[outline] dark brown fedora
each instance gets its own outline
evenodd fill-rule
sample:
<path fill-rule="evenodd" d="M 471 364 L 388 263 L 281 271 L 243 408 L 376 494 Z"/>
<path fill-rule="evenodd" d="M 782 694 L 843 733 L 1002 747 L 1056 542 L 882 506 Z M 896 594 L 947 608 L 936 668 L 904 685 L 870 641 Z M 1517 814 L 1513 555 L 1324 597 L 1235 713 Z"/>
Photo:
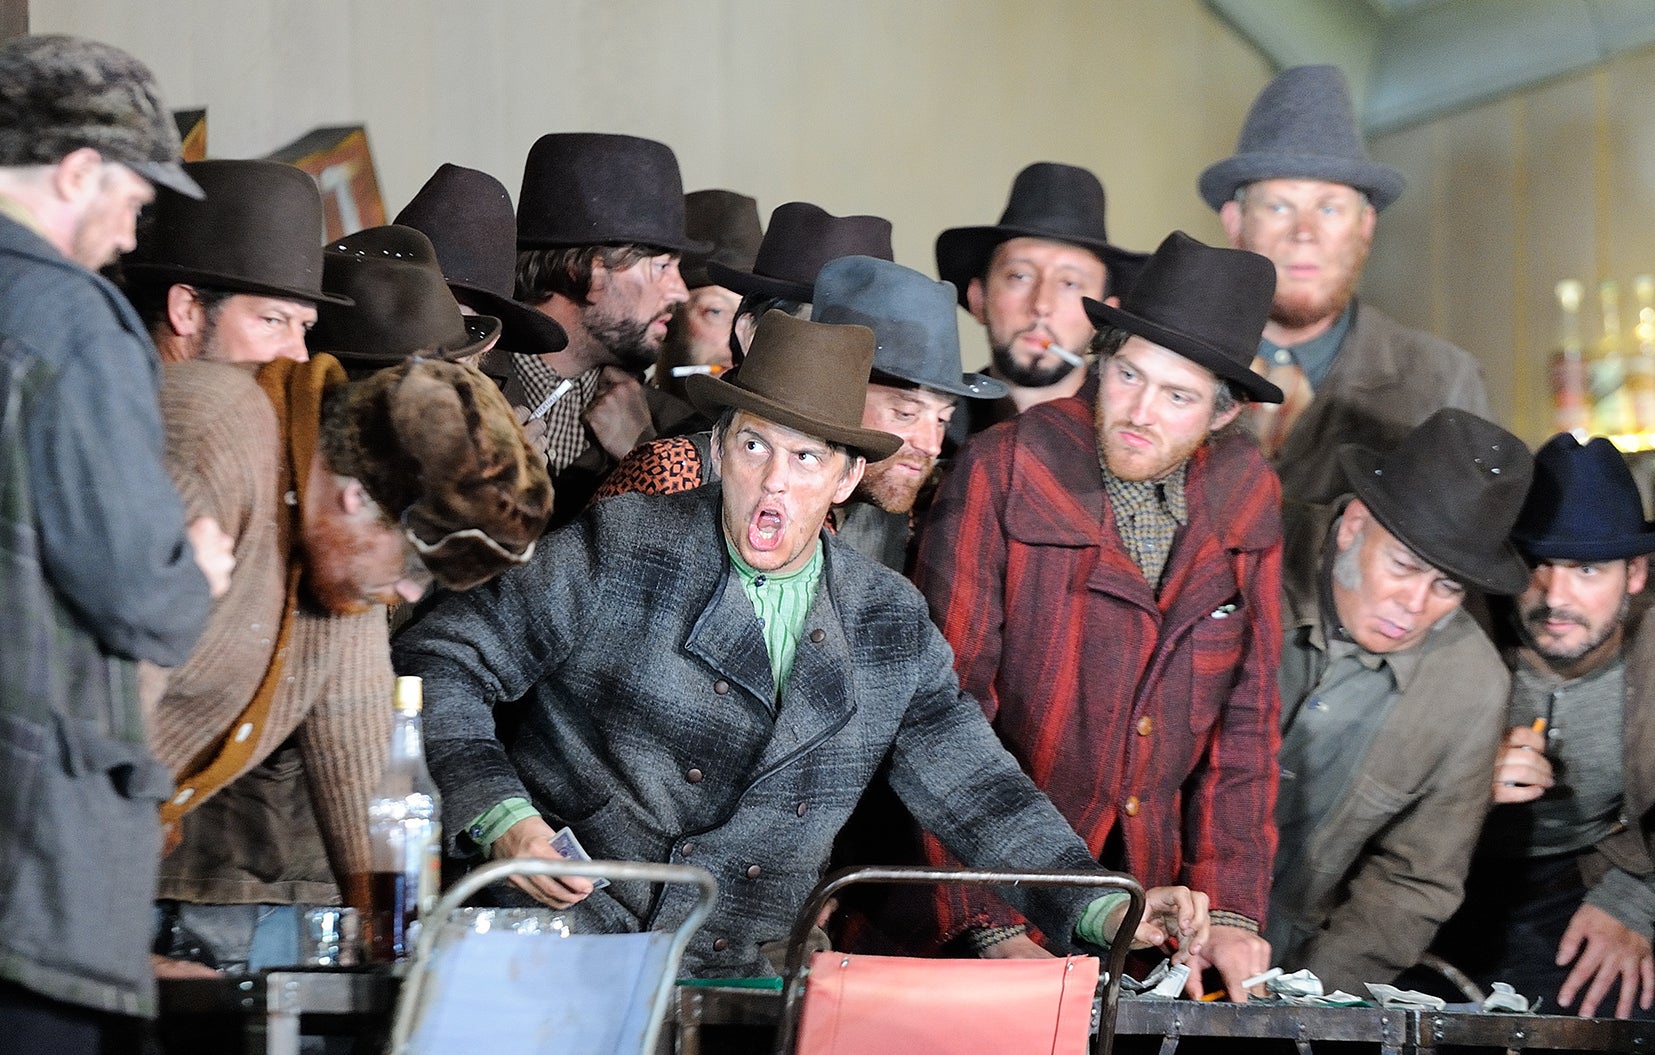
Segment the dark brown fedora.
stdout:
<path fill-rule="evenodd" d="M 393 223 L 419 230 L 430 239 L 442 273 L 457 300 L 476 311 L 502 320 L 502 345 L 517 354 L 542 354 L 562 351 L 568 344 L 567 334 L 558 322 L 536 309 L 513 298 L 516 258 L 516 217 L 506 188 L 496 178 L 478 170 L 446 163 L 439 168 L 395 219 Z"/>
<path fill-rule="evenodd" d="M 888 261 L 893 260 L 891 222 L 872 215 L 834 216 L 818 206 L 804 202 L 788 202 L 774 209 L 750 271 L 742 271 L 715 261 L 707 267 L 713 281 L 740 294 L 781 298 L 810 303 L 817 275 L 826 262 L 846 256 L 867 256 Z"/>
<path fill-rule="evenodd" d="M 185 163 L 182 168 L 207 194 L 200 200 L 161 186 L 140 223 L 136 250 L 122 260 L 123 272 L 130 282 L 177 284 L 309 302 L 350 305 L 349 297 L 323 289 L 321 240 L 325 233 L 323 206 L 314 178 L 292 165 L 262 160 L 213 160 Z"/>
<path fill-rule="evenodd" d="M 554 133 L 541 136 L 531 148 L 526 161 L 517 214 L 517 243 L 519 250 L 604 245 L 640 245 L 678 253 L 707 252 L 711 245 L 687 237 L 680 166 L 669 146 L 653 140 L 610 133 Z"/>
<path fill-rule="evenodd" d="M 801 320 L 772 309 L 759 320 L 751 348 L 732 382 L 706 375 L 691 376 L 685 387 L 692 404 L 713 419 L 725 408 L 741 409 L 798 432 L 856 450 L 872 463 L 894 455 L 904 441 L 892 434 L 861 427 L 876 342 L 873 331 L 864 326 L 828 324 Z"/>
<path fill-rule="evenodd" d="M 1007 204 L 997 225 L 953 228 L 940 233 L 935 250 L 939 277 L 956 285 L 959 305 L 967 307 L 967 289 L 971 280 L 983 277 L 996 246 L 1013 238 L 1028 237 L 1073 244 L 1099 255 L 1111 273 L 1113 292 L 1122 293 L 1129 283 L 1129 275 L 1142 265 L 1147 255 L 1122 249 L 1109 243 L 1106 228 L 1106 196 L 1102 184 L 1092 172 L 1081 167 L 1053 162 L 1038 162 L 1025 167 L 1014 179 Z"/>
<path fill-rule="evenodd" d="M 756 199 L 729 190 L 708 189 L 685 194 L 686 228 L 690 238 L 710 243 L 713 247 L 709 253 L 686 255 L 680 263 L 680 271 L 687 288 L 694 289 L 717 284 L 708 274 L 708 266 L 713 262 L 738 270 L 752 269 L 763 237 Z"/>
<path fill-rule="evenodd" d="M 1510 539 L 1530 487 L 1535 465 L 1528 449 L 1515 435 L 1467 411 L 1447 407 L 1432 414 L 1393 449 L 1382 453 L 1352 443 L 1339 446 L 1338 458 L 1354 491 L 1383 527 L 1432 566 L 1462 582 L 1495 594 L 1517 594 L 1528 586 L 1529 569 Z"/>
<path fill-rule="evenodd" d="M 1087 298 L 1082 303 L 1095 325 L 1117 327 L 1181 355 L 1242 388 L 1254 402 L 1281 403 L 1284 395 L 1278 387 L 1248 368 L 1256 354 L 1274 295 L 1276 267 L 1265 257 L 1245 250 L 1210 247 L 1176 230 L 1152 254 L 1118 308 Z"/>
<path fill-rule="evenodd" d="M 386 225 L 363 230 L 328 245 L 324 253 L 324 287 L 348 295 L 356 302 L 353 308 L 320 307 L 316 324 L 306 339 L 312 352 L 332 352 L 351 372 L 393 365 L 413 355 L 452 361 L 482 351 L 502 330 L 498 317 L 464 315 L 444 281 L 434 250 L 427 236 L 408 226 Z"/>

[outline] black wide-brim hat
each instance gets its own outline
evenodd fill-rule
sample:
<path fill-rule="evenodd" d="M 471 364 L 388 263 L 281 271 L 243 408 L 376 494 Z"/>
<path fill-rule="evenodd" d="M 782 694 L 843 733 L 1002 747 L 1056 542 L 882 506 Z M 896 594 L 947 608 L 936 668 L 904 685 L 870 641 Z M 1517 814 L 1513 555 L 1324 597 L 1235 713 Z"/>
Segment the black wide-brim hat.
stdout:
<path fill-rule="evenodd" d="M 456 299 L 475 310 L 502 320 L 502 346 L 516 354 L 547 354 L 566 349 L 569 340 L 562 326 L 549 316 L 513 297 L 516 260 L 516 219 L 509 195 L 501 181 L 482 171 L 444 163 L 392 222 L 420 231 L 428 237 L 436 253 L 440 269 Z"/>
<path fill-rule="evenodd" d="M 1341 444 L 1337 457 L 1353 490 L 1383 527 L 1427 563 L 1463 583 L 1494 594 L 1513 595 L 1524 591 L 1530 579 L 1529 569 L 1510 537 L 1533 478 L 1533 460 L 1525 444 L 1511 433 L 1467 411 L 1447 407 L 1432 414 L 1391 451 L 1380 452 L 1354 444 Z"/>
<path fill-rule="evenodd" d="M 1009 198 L 998 225 L 949 228 L 938 235 L 935 251 L 939 277 L 956 285 L 959 306 L 968 308 L 967 289 L 971 280 L 984 277 L 996 246 L 1015 238 L 1026 237 L 1070 244 L 1088 250 L 1102 259 L 1110 273 L 1113 293 L 1124 293 L 1125 279 L 1142 265 L 1148 255 L 1123 249 L 1109 243 L 1106 228 L 1106 195 L 1100 180 L 1088 169 L 1054 162 L 1038 162 L 1025 167 L 1014 179 Z"/>
<path fill-rule="evenodd" d="M 321 240 L 325 234 L 323 203 L 313 177 L 297 168 L 280 162 L 247 159 L 188 162 L 182 167 L 206 192 L 206 198 L 191 197 L 162 186 L 140 220 L 136 250 L 122 259 L 122 271 L 129 282 L 183 284 L 216 290 L 322 304 L 351 305 L 350 297 L 324 290 Z"/>
<path fill-rule="evenodd" d="M 1604 561 L 1621 560 L 1655 552 L 1655 525 L 1645 519 L 1642 497 L 1625 459 L 1607 438 L 1596 436 L 1583 445 L 1571 433 L 1562 433 L 1547 441 L 1536 454 L 1534 479 L 1512 537 L 1521 552 L 1536 560 Z"/>
<path fill-rule="evenodd" d="M 1008 392 L 1002 381 L 976 373 L 963 373 L 959 341 L 955 289 L 951 283 L 937 280 L 893 262 L 853 255 L 828 262 L 819 273 L 813 294 L 811 319 L 818 322 L 867 326 L 874 332 L 876 343 L 871 375 L 875 381 L 890 379 L 961 397 L 995 400 Z"/>
<path fill-rule="evenodd" d="M 1118 308 L 1086 297 L 1082 303 L 1094 325 L 1120 328 L 1193 361 L 1239 387 L 1255 402 L 1282 403 L 1284 396 L 1277 386 L 1251 370 L 1274 295 L 1276 271 L 1269 259 L 1249 251 L 1208 246 L 1175 230 L 1150 257 Z"/>
<path fill-rule="evenodd" d="M 362 230 L 326 246 L 324 282 L 329 289 L 347 292 L 356 303 L 350 308 L 322 307 L 306 341 L 310 350 L 332 352 L 350 371 L 393 365 L 415 355 L 442 360 L 457 360 L 482 351 L 501 333 L 501 321 L 493 316 L 463 314 L 442 276 L 431 242 L 420 231 L 398 225 L 386 225 Z"/>
<path fill-rule="evenodd" d="M 712 281 L 741 295 L 779 298 L 809 303 L 822 265 L 845 256 L 866 256 L 889 261 L 893 259 L 891 221 L 872 215 L 835 216 L 808 202 L 788 202 L 774 209 L 750 271 L 743 271 L 714 260 L 706 269 Z"/>
<path fill-rule="evenodd" d="M 711 244 L 687 237 L 681 173 L 674 152 L 664 143 L 628 135 L 580 132 L 543 134 L 533 145 L 526 159 L 517 212 L 517 244 L 519 249 L 546 249 L 604 245 L 638 245 L 681 254 L 708 252 Z"/>
<path fill-rule="evenodd" d="M 1247 115 L 1233 155 L 1206 168 L 1197 180 L 1200 197 L 1216 211 L 1233 198 L 1238 187 L 1265 179 L 1308 179 L 1344 184 L 1363 192 L 1379 212 L 1400 197 L 1406 181 L 1398 169 L 1372 160 L 1363 144 L 1345 76 L 1336 66 L 1297 66 L 1283 71 L 1262 90 Z"/>
<path fill-rule="evenodd" d="M 758 321 L 752 344 L 733 382 L 704 374 L 688 377 L 685 391 L 696 408 L 715 420 L 726 407 L 743 410 L 806 435 L 854 449 L 870 462 L 882 461 L 899 451 L 904 441 L 897 435 L 861 427 L 876 340 L 868 327 L 804 321 L 772 309 Z"/>

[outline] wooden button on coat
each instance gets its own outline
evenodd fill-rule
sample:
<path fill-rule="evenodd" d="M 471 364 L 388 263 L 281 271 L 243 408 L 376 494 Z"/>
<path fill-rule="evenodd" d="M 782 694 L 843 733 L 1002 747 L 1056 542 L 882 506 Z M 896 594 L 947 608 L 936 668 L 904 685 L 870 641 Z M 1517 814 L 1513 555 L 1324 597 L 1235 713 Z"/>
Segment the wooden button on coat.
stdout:
<path fill-rule="evenodd" d="M 728 694 L 730 690 L 730 683 L 724 679 L 718 679 L 713 684 L 713 691 L 720 696 Z"/>
<path fill-rule="evenodd" d="M 1154 723 L 1152 718 L 1148 716 L 1144 716 L 1139 719 L 1136 724 L 1136 730 L 1139 736 L 1149 736 L 1154 730 Z"/>
<path fill-rule="evenodd" d="M 686 780 L 692 784 L 701 783 L 704 773 L 698 768 L 690 768 L 686 774 Z"/>
<path fill-rule="evenodd" d="M 725 951 L 729 946 L 729 940 L 721 937 L 713 941 L 712 946 L 715 951 Z"/>
<path fill-rule="evenodd" d="M 1128 817 L 1135 817 L 1139 809 L 1139 799 L 1135 796 L 1130 796 L 1124 804 L 1123 810 Z"/>
<path fill-rule="evenodd" d="M 693 842 L 686 842 L 681 849 L 681 855 L 685 857 L 693 856 L 695 845 Z"/>
<path fill-rule="evenodd" d="M 760 866 L 754 864 L 747 867 L 745 874 L 748 879 L 756 879 L 760 877 L 762 870 Z"/>
<path fill-rule="evenodd" d="M 808 806 L 807 802 L 802 801 L 797 804 L 795 811 L 797 816 L 802 818 L 806 814 Z"/>
<path fill-rule="evenodd" d="M 813 630 L 808 634 L 809 639 L 812 643 L 819 644 L 825 640 L 826 635 L 825 630 L 818 628 Z"/>

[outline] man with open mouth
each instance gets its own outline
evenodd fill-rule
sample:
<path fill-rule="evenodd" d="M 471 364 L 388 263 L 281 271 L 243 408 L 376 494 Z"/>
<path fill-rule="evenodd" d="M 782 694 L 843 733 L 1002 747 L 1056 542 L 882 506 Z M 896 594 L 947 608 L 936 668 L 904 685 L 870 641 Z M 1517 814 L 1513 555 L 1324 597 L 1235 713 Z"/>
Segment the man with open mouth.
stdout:
<path fill-rule="evenodd" d="M 979 867 L 1098 869 L 1094 856 L 994 737 L 977 702 L 960 690 L 948 648 L 911 584 L 822 530 L 828 507 L 854 490 L 866 465 L 896 453 L 900 438 L 860 424 L 876 339 L 867 327 L 804 321 L 774 311 L 762 318 L 736 380 L 692 376 L 687 393 L 716 423 L 712 446 L 720 481 L 673 495 L 625 494 L 593 505 L 572 525 L 547 537 L 530 563 L 479 591 L 445 598 L 396 641 L 395 668 L 425 679 L 427 757 L 443 795 L 449 850 L 463 857 L 558 857 L 549 838 L 567 824 L 594 858 L 698 864 L 721 885 L 717 905 L 685 955 L 688 973 L 711 977 L 774 973 L 765 951 L 781 941 L 828 861 L 836 835 L 879 771 L 904 804 L 963 860 Z M 552 905 L 579 931 L 612 932 L 674 926 L 691 907 L 688 900 L 641 883 L 525 878 L 498 893 L 505 903 Z M 1019 889 L 1016 900 L 1060 945 L 1095 944 L 1120 915 L 1114 899 L 1071 888 Z M 1180 959 L 1199 954 L 1208 939 L 1204 898 L 1183 887 L 1155 888 L 1135 940 L 1156 946 L 1178 938 Z"/>

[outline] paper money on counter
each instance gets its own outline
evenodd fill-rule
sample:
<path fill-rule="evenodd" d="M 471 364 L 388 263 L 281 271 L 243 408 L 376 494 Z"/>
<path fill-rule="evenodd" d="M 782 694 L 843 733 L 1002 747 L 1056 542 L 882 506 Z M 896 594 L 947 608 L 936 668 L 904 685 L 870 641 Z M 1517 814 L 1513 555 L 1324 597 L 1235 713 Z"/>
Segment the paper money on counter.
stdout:
<path fill-rule="evenodd" d="M 1536 998 L 1532 1003 L 1525 997 L 1517 993 L 1510 984 L 1502 982 L 1494 982 L 1491 986 L 1492 991 L 1482 1003 L 1482 1011 L 1490 1012 L 1530 1013 L 1539 1007 L 1540 999 Z"/>
<path fill-rule="evenodd" d="M 1447 1005 L 1444 999 L 1425 993 L 1413 990 L 1404 990 L 1393 986 L 1375 983 L 1365 983 L 1366 987 L 1380 1006 L 1387 1008 L 1409 1009 L 1440 1010 Z"/>

